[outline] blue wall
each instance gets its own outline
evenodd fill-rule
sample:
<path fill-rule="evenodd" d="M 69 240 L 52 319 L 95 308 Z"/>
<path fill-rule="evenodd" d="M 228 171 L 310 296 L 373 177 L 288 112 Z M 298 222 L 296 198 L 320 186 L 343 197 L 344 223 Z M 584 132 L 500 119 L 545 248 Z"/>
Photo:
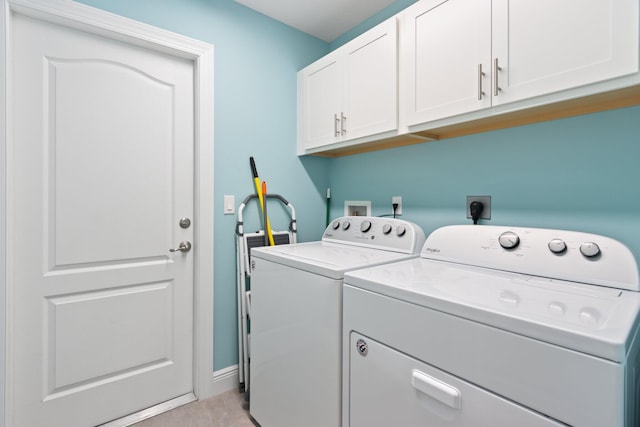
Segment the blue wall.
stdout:
<path fill-rule="evenodd" d="M 373 215 L 391 213 L 391 196 L 403 196 L 403 218 L 418 223 L 428 233 L 442 225 L 470 223 L 466 218 L 466 195 L 492 195 L 492 219 L 483 223 L 497 225 L 514 225 L 587 231 L 607 235 L 626 243 L 640 261 L 640 106 L 616 110 L 388 150 L 335 159 L 330 166 L 332 196 L 335 201 L 332 216 L 342 215 L 343 200 L 371 200 Z"/>
<path fill-rule="evenodd" d="M 372 200 L 374 215 L 390 213 L 391 196 L 403 196 L 403 218 L 416 222 L 428 232 L 442 225 L 464 223 L 466 195 L 492 195 L 492 220 L 486 223 L 575 229 L 608 235 L 626 243 L 640 260 L 640 189 L 637 164 L 640 159 L 640 107 L 624 109 L 336 159 L 296 157 L 296 71 L 415 1 L 398 0 L 382 12 L 329 44 L 325 43 L 265 17 L 230 0 L 81 0 L 86 3 L 115 13 L 211 43 L 215 46 L 215 304 L 214 370 L 237 364 L 234 216 L 222 215 L 224 194 L 236 195 L 237 204 L 253 190 L 248 158 L 255 156 L 261 178 L 268 181 L 270 191 L 282 194 L 296 206 L 301 241 L 318 240 L 324 227 L 324 191 L 330 185 L 332 189 L 332 216 L 342 216 L 344 200 Z M 283 229 L 284 213 L 270 209 L 274 228 Z M 252 224 L 258 224 L 256 205 L 245 209 L 245 217 Z"/>

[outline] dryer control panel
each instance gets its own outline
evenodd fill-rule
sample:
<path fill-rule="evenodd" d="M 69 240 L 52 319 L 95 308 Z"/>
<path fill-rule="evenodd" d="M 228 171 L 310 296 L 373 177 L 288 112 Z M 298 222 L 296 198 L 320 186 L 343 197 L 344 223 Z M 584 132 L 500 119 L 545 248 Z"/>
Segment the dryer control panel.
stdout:
<path fill-rule="evenodd" d="M 422 251 L 421 257 L 550 278 L 636 291 L 640 291 L 640 278 L 636 261 L 631 251 L 622 243 L 609 237 L 576 231 L 518 227 L 455 225 L 440 228 L 431 233 Z"/>
<path fill-rule="evenodd" d="M 341 243 L 410 254 L 419 254 L 425 241 L 425 234 L 421 227 L 411 222 L 398 219 L 378 217 L 356 216 L 345 216 L 333 220 L 326 229 L 321 240 L 328 242 Z"/>

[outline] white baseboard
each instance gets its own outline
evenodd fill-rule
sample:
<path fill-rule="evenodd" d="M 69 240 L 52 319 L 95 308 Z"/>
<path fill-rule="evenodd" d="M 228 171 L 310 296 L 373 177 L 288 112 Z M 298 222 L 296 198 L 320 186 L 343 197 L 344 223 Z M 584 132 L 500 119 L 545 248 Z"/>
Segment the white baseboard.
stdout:
<path fill-rule="evenodd" d="M 211 388 L 213 397 L 214 396 L 221 394 L 230 390 L 239 390 L 238 369 L 238 365 L 236 364 L 220 370 L 214 371 L 212 379 L 213 383 Z"/>

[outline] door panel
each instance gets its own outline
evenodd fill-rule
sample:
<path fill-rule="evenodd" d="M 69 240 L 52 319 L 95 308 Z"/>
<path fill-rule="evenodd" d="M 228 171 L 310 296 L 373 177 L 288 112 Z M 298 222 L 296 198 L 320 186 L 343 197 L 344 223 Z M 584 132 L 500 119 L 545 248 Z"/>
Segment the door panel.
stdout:
<path fill-rule="evenodd" d="M 498 79 L 500 91 L 493 99 L 493 105 L 501 104 L 606 80 L 638 72 L 638 10 L 637 1 L 595 0 L 587 2 L 579 0 L 567 0 L 560 2 L 552 0 L 527 1 L 493 0 L 493 56 L 499 60 L 500 68 Z"/>
<path fill-rule="evenodd" d="M 48 327 L 46 332 L 49 367 L 47 394 L 76 392 L 81 388 L 112 380 L 119 376 L 133 375 L 141 371 L 171 362 L 171 336 L 165 333 L 171 329 L 171 294 L 174 290 L 170 281 L 110 290 L 46 298 L 47 304 L 45 311 Z M 90 325 L 90 327 L 76 328 L 76 324 Z"/>
<path fill-rule="evenodd" d="M 410 54 L 405 57 L 405 67 L 408 71 L 408 82 L 410 89 L 407 95 L 407 112 L 409 119 L 408 124 L 412 125 L 491 107 L 490 87 L 491 83 L 491 0 L 432 0 L 413 7 L 406 17 L 408 34 L 407 39 L 412 41 Z"/>
<path fill-rule="evenodd" d="M 344 109 L 346 116 L 343 128 L 347 131 L 343 139 L 353 139 L 397 129 L 397 25 L 394 18 L 374 30 L 367 33 L 368 40 L 361 40 L 361 44 L 348 51 L 346 55 L 346 79 L 344 103 Z"/>
<path fill-rule="evenodd" d="M 51 206 L 48 232 L 53 233 L 54 251 L 52 259 L 55 266 L 130 259 L 153 256 L 164 256 L 172 243 L 171 224 L 172 211 L 165 208 L 172 202 L 173 110 L 173 87 L 124 64 L 77 60 L 68 62 L 48 61 L 48 126 L 50 196 Z M 112 221 L 126 211 L 129 221 Z M 130 116 L 122 117 L 125 111 L 134 112 Z M 77 203 L 79 197 L 84 203 Z"/>
<path fill-rule="evenodd" d="M 303 71 L 303 81 L 305 94 L 304 103 L 304 118 L 305 122 L 304 131 L 306 144 L 304 148 L 308 149 L 339 141 L 336 131 L 339 127 L 334 117 L 340 118 L 342 102 L 341 65 L 334 55 L 317 63 L 310 69 Z"/>
<path fill-rule="evenodd" d="M 184 230 L 177 225 L 180 217 L 193 217 L 194 103 L 193 62 L 23 16 L 13 17 L 13 137 L 9 146 L 12 206 L 8 224 L 12 234 L 9 263 L 13 274 L 12 323 L 15 332 L 10 350 L 12 385 L 9 415 L 15 426 L 93 426 L 193 392 L 193 253 L 169 253 L 181 240 L 193 241 L 193 227 Z"/>

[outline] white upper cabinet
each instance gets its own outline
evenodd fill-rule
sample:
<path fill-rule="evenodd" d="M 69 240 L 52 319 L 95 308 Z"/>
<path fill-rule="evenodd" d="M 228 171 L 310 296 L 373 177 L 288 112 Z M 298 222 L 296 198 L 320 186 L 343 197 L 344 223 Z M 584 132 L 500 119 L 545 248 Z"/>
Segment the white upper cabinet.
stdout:
<path fill-rule="evenodd" d="M 298 154 L 307 154 L 332 145 L 354 140 L 362 141 L 369 137 L 396 130 L 398 118 L 397 71 L 397 22 L 395 17 L 386 21 L 302 70 L 298 74 Z"/>
<path fill-rule="evenodd" d="M 496 78 L 499 90 L 493 101 L 496 105 L 585 85 L 630 74 L 638 71 L 638 0 L 493 0 L 493 59 L 498 61 L 499 69 Z"/>
<path fill-rule="evenodd" d="M 298 75 L 298 154 L 344 155 L 435 139 L 441 139 L 489 130 L 638 104 L 640 93 L 639 53 L 640 49 L 640 1 L 631 0 L 420 0 L 396 16 L 377 26 L 300 71 Z"/>
<path fill-rule="evenodd" d="M 308 149 L 332 143 L 339 140 L 341 135 L 340 130 L 342 106 L 342 70 L 344 66 L 343 61 L 338 61 L 338 55 L 330 54 L 298 73 L 299 88 L 298 92 L 299 102 L 299 126 L 302 125 L 303 141 L 298 140 L 299 148 Z M 302 141 L 304 146 L 299 147 Z"/>
<path fill-rule="evenodd" d="M 491 0 L 434 0 L 417 2 L 405 15 L 402 22 L 403 38 L 403 48 L 401 57 L 404 83 L 407 89 L 403 94 L 406 107 L 407 120 L 410 125 L 462 113 L 490 107 L 491 57 Z"/>
<path fill-rule="evenodd" d="M 402 91 L 405 124 L 410 126 L 563 91 L 638 72 L 638 0 L 422 0 L 401 13 L 401 67 Z"/>

